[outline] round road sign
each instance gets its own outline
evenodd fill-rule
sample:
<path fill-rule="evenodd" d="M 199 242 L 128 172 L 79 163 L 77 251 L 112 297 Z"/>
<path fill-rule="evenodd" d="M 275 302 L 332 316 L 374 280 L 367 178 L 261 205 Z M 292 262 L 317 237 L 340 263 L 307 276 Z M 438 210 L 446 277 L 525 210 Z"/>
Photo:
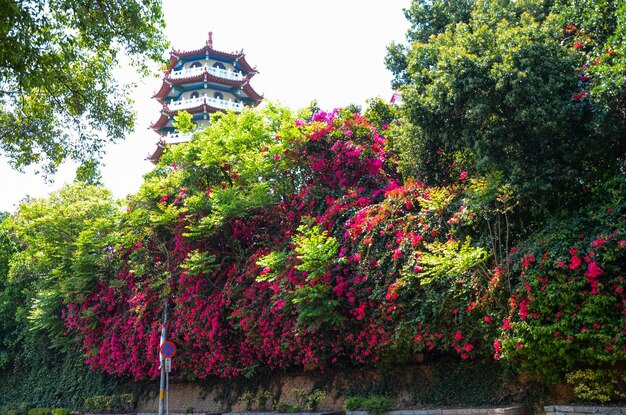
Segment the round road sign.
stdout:
<path fill-rule="evenodd" d="M 165 358 L 172 358 L 176 353 L 176 346 L 173 342 L 169 341 L 165 341 L 160 347 L 160 351 L 162 356 Z"/>

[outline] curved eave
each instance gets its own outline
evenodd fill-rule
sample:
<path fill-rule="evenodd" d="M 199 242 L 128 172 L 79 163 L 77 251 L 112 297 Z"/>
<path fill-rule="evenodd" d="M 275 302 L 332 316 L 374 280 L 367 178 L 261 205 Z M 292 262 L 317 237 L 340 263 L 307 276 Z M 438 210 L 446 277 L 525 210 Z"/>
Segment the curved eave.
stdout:
<path fill-rule="evenodd" d="M 195 82 L 209 82 L 230 87 L 241 88 L 245 90 L 245 86 L 254 75 L 255 74 L 249 74 L 241 80 L 234 80 L 220 77 L 212 74 L 207 71 L 204 72 L 192 77 L 172 79 L 166 74 L 161 87 L 158 92 L 151 97 L 156 99 L 162 104 L 165 97 L 167 97 L 171 90 L 173 85 L 182 85 Z"/>
<path fill-rule="evenodd" d="M 258 73 L 258 72 L 255 67 L 253 67 L 247 62 L 245 58 L 245 54 L 242 54 L 241 57 L 236 60 L 236 65 L 240 67 L 243 71 L 248 72 L 252 74 L 254 74 Z"/>
<path fill-rule="evenodd" d="M 153 95 L 152 98 L 161 99 L 162 99 L 168 95 L 171 90 L 171 85 L 165 78 L 162 83 L 161 87 L 158 92 Z"/>
<path fill-rule="evenodd" d="M 253 89 L 249 83 L 245 83 L 242 88 L 243 92 L 245 92 L 247 96 L 257 102 L 255 106 L 259 104 L 264 98 L 264 96 L 259 94 Z"/>
<path fill-rule="evenodd" d="M 204 107 L 209 105 L 205 104 L 202 104 L 195 107 L 187 108 L 183 110 L 191 114 L 195 114 L 204 112 Z M 178 114 L 183 109 L 179 110 L 169 110 L 168 108 L 164 108 L 161 113 L 167 116 L 172 117 Z"/>
<path fill-rule="evenodd" d="M 147 160 L 154 164 L 157 164 L 164 152 L 166 147 L 166 143 L 161 140 L 157 143 L 157 147 L 153 153 L 146 158 L 146 160 Z"/>
<path fill-rule="evenodd" d="M 154 130 L 159 130 L 166 127 L 171 118 L 172 117 L 178 114 L 180 110 L 170 110 L 166 107 L 162 110 L 160 118 L 150 127 Z M 183 109 L 187 112 L 193 115 L 203 113 L 226 112 L 226 110 L 222 108 L 215 107 L 209 104 L 204 103 L 195 107 L 187 108 Z"/>
<path fill-rule="evenodd" d="M 237 60 L 241 68 L 248 72 L 256 72 L 256 70 L 249 65 L 245 60 L 243 51 L 230 53 L 217 50 L 207 45 L 202 48 L 190 51 L 178 51 L 173 49 L 170 53 L 170 60 L 166 69 L 170 70 L 177 66 L 180 60 L 196 56 L 209 55 L 209 57 L 218 58 L 222 60 L 232 62 Z"/>
<path fill-rule="evenodd" d="M 152 124 L 151 128 L 154 130 L 158 130 L 165 127 L 168 122 L 170 118 L 169 118 L 168 114 L 162 113 L 158 120 L 154 123 Z"/>

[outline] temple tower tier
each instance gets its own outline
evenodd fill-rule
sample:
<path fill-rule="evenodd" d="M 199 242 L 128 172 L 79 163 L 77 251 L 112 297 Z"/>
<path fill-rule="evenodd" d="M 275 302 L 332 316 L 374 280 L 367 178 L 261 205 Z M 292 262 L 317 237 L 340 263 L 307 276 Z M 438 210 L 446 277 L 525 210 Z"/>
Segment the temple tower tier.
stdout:
<path fill-rule="evenodd" d="M 151 127 L 160 136 L 157 148 L 147 159 L 156 164 L 167 146 L 187 141 L 189 138 L 176 133 L 173 124 L 175 115 L 184 110 L 191 114 L 193 122 L 201 129 L 206 127 L 210 122 L 210 114 L 219 111 L 225 112 L 229 110 L 239 113 L 246 107 L 259 105 L 264 98 L 250 86 L 250 79 L 259 72 L 247 62 L 243 51 L 227 53 L 213 49 L 212 32 L 209 32 L 209 36 L 203 48 L 190 51 L 180 51 L 172 49 L 161 87 L 153 96 L 162 106 L 160 117 Z"/>

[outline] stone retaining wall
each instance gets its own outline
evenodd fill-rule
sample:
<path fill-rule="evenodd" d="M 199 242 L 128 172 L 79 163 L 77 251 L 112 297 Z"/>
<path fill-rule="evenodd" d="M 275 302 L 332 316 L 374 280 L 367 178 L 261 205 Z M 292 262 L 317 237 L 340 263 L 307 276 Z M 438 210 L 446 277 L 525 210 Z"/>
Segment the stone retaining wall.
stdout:
<path fill-rule="evenodd" d="M 416 409 L 394 410 L 387 412 L 386 415 L 525 415 L 527 410 L 522 406 L 509 406 L 511 407 L 491 408 L 467 408 L 441 409 Z M 363 411 L 346 411 L 344 415 L 367 415 L 367 412 Z"/>
<path fill-rule="evenodd" d="M 548 406 L 544 406 L 545 415 L 626 415 L 626 407 L 596 406 L 565 405 L 552 405 Z"/>
<path fill-rule="evenodd" d="M 385 415 L 526 415 L 526 409 L 522 406 L 509 406 L 511 407 L 491 408 L 466 408 L 444 409 L 414 409 L 394 410 L 386 412 Z M 367 411 L 335 411 L 331 412 L 312 412 L 294 413 L 264 412 L 240 412 L 206 413 L 195 413 L 195 415 L 367 415 Z M 190 415 L 182 413 L 174 413 L 170 412 L 170 415 Z M 141 412 L 136 415 L 155 415 L 152 413 L 143 413 Z"/>

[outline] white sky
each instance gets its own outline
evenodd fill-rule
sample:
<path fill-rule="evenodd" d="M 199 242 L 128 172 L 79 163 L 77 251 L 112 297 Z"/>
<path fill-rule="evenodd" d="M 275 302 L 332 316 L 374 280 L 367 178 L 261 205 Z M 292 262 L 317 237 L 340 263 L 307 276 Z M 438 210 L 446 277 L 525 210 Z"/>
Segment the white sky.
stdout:
<path fill-rule="evenodd" d="M 391 74 L 384 66 L 386 46 L 393 41 L 404 43 L 408 24 L 401 10 L 410 6 L 410 0 L 318 0 L 314 2 L 297 0 L 220 0 L 163 0 L 167 36 L 173 48 L 181 50 L 199 49 L 203 46 L 209 31 L 213 31 L 213 47 L 226 53 L 244 49 L 247 61 L 261 72 L 252 79 L 251 85 L 268 100 L 276 101 L 293 109 L 305 108 L 313 99 L 317 99 L 320 107 L 327 110 L 355 103 L 364 106 L 366 99 L 379 96 L 387 100 L 391 98 Z M 135 131 L 128 135 L 126 140 L 108 147 L 102 170 L 104 184 L 119 198 L 137 192 L 143 180 L 142 176 L 154 166 L 144 159 L 154 150 L 157 137 L 148 127 L 159 118 L 160 105 L 150 97 L 161 87 L 161 77 L 140 80 L 137 75 L 127 70 L 120 75 L 140 84 L 135 93 L 137 118 Z M 9 169 L 6 159 L 0 158 L 0 211 L 13 211 L 25 196 L 41 197 L 73 180 L 75 167 L 72 163 L 62 166 L 51 185 L 32 173 L 19 173 Z"/>

